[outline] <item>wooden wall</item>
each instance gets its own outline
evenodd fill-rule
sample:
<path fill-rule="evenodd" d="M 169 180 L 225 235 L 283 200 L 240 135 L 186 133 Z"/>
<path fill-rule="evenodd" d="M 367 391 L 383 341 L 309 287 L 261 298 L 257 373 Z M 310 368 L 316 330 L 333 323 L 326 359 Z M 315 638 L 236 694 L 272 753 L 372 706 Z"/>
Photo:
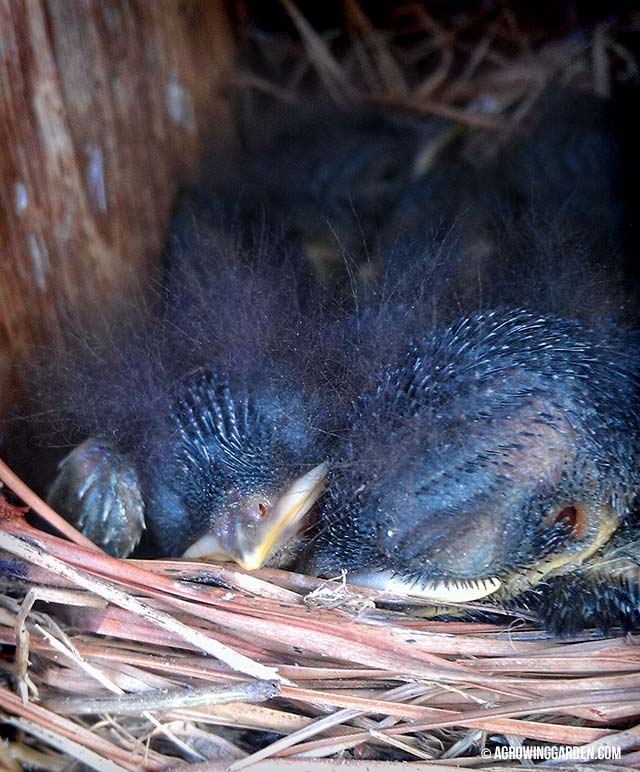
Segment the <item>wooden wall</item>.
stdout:
<path fill-rule="evenodd" d="M 232 30 L 221 0 L 0 0 L 0 396 L 11 382 L 12 363 L 28 355 L 35 343 L 52 341 L 63 323 L 62 307 L 98 303 L 107 310 L 110 303 L 147 271 L 165 239 L 168 216 L 177 188 L 196 169 L 202 150 L 230 141 L 230 116 L 224 92 L 233 59 Z"/>

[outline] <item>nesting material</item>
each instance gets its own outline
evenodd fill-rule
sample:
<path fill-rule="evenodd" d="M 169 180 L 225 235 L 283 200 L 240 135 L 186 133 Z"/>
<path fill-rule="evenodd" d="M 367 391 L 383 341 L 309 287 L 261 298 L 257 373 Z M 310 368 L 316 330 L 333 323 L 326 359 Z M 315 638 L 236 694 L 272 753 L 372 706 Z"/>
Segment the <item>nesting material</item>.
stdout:
<path fill-rule="evenodd" d="M 534 112 L 546 88 L 552 84 L 571 85 L 607 99 L 617 85 L 634 82 L 640 69 L 634 47 L 639 23 L 636 15 L 611 17 L 586 27 L 579 27 L 577 19 L 556 20 L 556 29 L 551 29 L 507 4 L 501 5 L 481 4 L 462 13 L 452 8 L 448 19 L 432 15 L 420 2 L 392 5 L 384 16 L 385 28 L 379 28 L 368 18 L 358 0 L 346 0 L 343 26 L 321 32 L 315 30 L 291 0 L 280 0 L 298 34 L 297 40 L 286 34 L 264 36 L 247 34 L 249 55 L 233 76 L 233 84 L 247 95 L 254 93 L 283 104 L 308 106 L 310 93 L 346 109 L 362 103 L 383 106 L 394 112 L 419 117 L 439 117 L 479 133 L 475 148 L 497 133 L 501 142 L 507 140 Z M 248 124 L 266 128 L 264 101 L 243 100 Z"/>
<path fill-rule="evenodd" d="M 585 635 L 577 640 L 559 642 L 539 633 L 528 623 L 498 625 L 420 620 L 393 608 L 402 600 L 382 593 L 270 569 L 249 574 L 231 567 L 175 561 L 123 561 L 33 528 L 25 522 L 23 510 L 4 503 L 1 540 L 4 593 L 0 601 L 0 637 L 3 647 L 0 701 L 3 722 L 13 737 L 2 749 L 9 770 L 36 757 L 41 769 L 62 769 L 69 756 L 98 769 L 167 769 L 185 763 L 215 761 L 232 769 L 308 769 L 312 759 L 350 759 L 355 768 L 374 759 L 410 760 L 491 768 L 495 748 L 553 744 L 580 747 L 594 761 L 601 746 L 620 748 L 620 765 L 640 763 L 640 659 L 634 637 L 605 639 Z M 393 769 L 391 761 L 368 762 L 368 769 Z M 30 505 L 46 514 L 35 496 L 21 491 Z M 488 760 L 476 755 L 484 748 Z"/>

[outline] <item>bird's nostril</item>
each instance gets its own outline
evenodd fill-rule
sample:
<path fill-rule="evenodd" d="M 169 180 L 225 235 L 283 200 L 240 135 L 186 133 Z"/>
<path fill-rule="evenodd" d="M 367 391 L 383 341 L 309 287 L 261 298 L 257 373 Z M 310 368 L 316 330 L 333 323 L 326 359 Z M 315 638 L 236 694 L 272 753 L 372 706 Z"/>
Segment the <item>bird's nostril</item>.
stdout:
<path fill-rule="evenodd" d="M 258 511 L 259 515 L 263 518 L 267 515 L 269 510 L 268 506 L 265 503 L 261 502 L 258 505 Z"/>

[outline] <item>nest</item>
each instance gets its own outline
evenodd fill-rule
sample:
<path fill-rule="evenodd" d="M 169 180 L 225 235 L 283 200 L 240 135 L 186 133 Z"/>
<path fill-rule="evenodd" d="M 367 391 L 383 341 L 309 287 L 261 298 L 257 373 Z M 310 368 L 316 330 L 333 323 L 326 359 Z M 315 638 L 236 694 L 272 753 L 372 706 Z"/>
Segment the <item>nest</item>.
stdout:
<path fill-rule="evenodd" d="M 576 641 L 557 642 L 524 623 L 515 626 L 419 619 L 392 608 L 407 599 L 273 569 L 248 574 L 230 567 L 175 561 L 125 561 L 112 558 L 89 546 L 3 466 L 2 478 L 39 514 L 74 538 L 75 544 L 26 524 L 23 508 L 3 502 L 0 544 L 6 594 L 0 598 L 0 638 L 6 651 L 2 659 L 1 720 L 16 732 L 2 752 L 6 768 L 66 769 L 69 756 L 95 769 L 158 770 L 215 762 L 229 769 L 309 769 L 321 759 L 350 759 L 347 765 L 368 770 L 395 768 L 385 759 L 429 761 L 435 765 L 492 768 L 508 749 L 516 760 L 525 748 L 547 748 L 558 761 L 620 759 L 626 767 L 640 763 L 640 734 L 634 724 L 640 716 L 640 656 L 631 637 L 604 639 L 587 635 Z"/>
<path fill-rule="evenodd" d="M 291 0 L 280 0 L 299 37 L 283 34 L 269 37 L 266 42 L 261 34 L 247 36 L 244 67 L 240 66 L 231 82 L 237 89 L 288 105 L 309 105 L 310 98 L 328 101 L 347 110 L 358 104 L 380 106 L 390 111 L 415 117 L 440 117 L 465 128 L 500 134 L 504 141 L 534 112 L 545 89 L 552 84 L 573 86 L 607 99 L 617 85 L 634 82 L 639 74 L 636 46 L 640 19 L 636 16 L 608 18 L 581 29 L 575 19 L 557 23 L 555 30 L 540 26 L 540 20 L 520 18 L 516 6 L 479 3 L 466 13 L 457 13 L 452 3 L 451 18 L 444 21 L 428 12 L 422 3 L 391 3 L 382 28 L 373 24 L 357 0 L 345 0 L 343 23 L 318 33 Z M 262 135 L 265 129 L 265 102 L 257 100 L 247 123 L 259 126 Z"/>
<path fill-rule="evenodd" d="M 409 760 L 417 768 L 522 769 L 519 758 L 553 758 L 563 769 L 580 760 L 629 766 L 640 765 L 640 656 L 634 636 L 607 638 L 587 633 L 575 640 L 553 640 L 526 620 L 493 624 L 417 618 L 406 611 L 407 600 L 374 591 L 267 568 L 249 575 L 232 567 L 173 561 L 119 560 L 105 556 L 65 523 L 2 464 L 1 476 L 6 488 L 68 538 L 53 535 L 26 523 L 24 509 L 2 500 L 0 543 L 4 592 L 0 599 L 0 710 L 5 732 L 12 738 L 0 747 L 0 760 L 6 769 L 70 769 L 74 759 L 93 769 L 160 770 L 182 767 L 266 770 L 327 768 L 392 769 Z M 420 116 L 437 115 L 475 130 L 508 136 L 532 111 L 548 82 L 576 83 L 606 97 L 615 82 L 636 77 L 637 60 L 623 42 L 638 20 L 598 23 L 591 32 L 538 40 L 526 36 L 509 8 L 441 23 L 416 3 L 395 9 L 395 27 L 377 30 L 355 2 L 346 3 L 347 28 L 339 33 L 318 34 L 288 0 L 282 0 L 300 37 L 285 37 L 253 51 L 261 66 L 236 75 L 236 86 L 290 104 L 302 99 L 310 78 L 338 105 L 357 100 Z M 512 760 L 503 765 L 504 748 Z"/>

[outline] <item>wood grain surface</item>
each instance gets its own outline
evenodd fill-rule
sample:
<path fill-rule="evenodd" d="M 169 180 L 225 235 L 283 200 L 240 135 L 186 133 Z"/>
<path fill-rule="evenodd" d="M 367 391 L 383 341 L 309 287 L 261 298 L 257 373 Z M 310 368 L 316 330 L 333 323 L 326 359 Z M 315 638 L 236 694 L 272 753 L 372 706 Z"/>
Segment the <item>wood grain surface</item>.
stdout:
<path fill-rule="evenodd" d="M 70 309 L 98 304 L 106 309 L 148 271 L 164 242 L 170 209 L 178 187 L 195 172 L 201 155 L 230 140 L 230 118 L 225 92 L 233 57 L 233 35 L 222 0 L 169 0 L 159 3 L 149 0 L 0 0 L 0 392 L 11 384 L 12 364 L 32 352 L 33 345 L 54 341 Z"/>

